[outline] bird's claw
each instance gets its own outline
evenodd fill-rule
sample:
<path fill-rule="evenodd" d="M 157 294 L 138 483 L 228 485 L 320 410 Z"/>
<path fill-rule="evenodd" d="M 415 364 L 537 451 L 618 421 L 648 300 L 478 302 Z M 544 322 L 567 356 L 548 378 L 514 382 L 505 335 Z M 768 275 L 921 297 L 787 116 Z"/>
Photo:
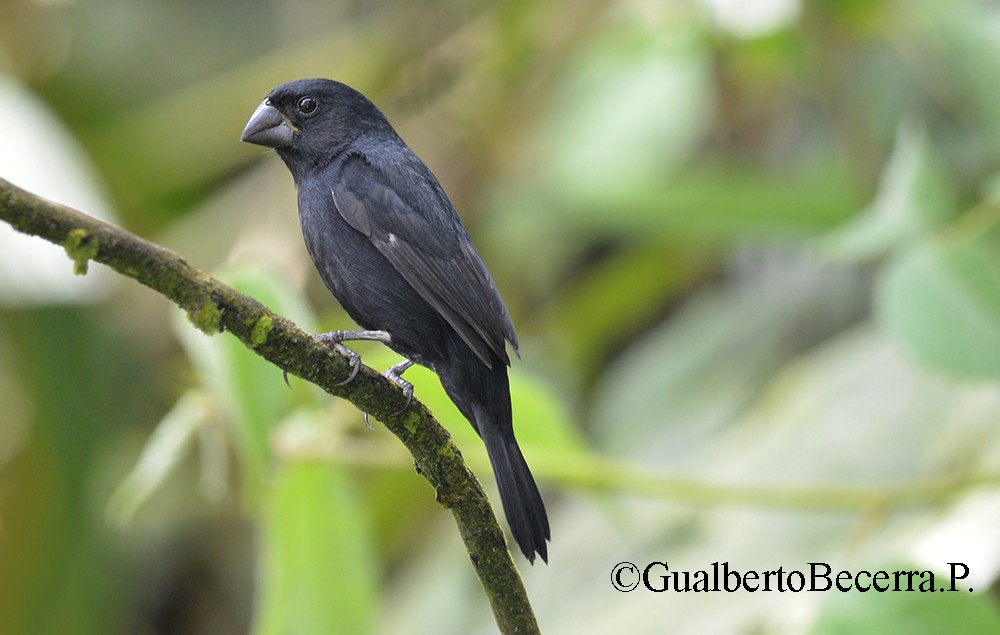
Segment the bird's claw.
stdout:
<path fill-rule="evenodd" d="M 332 347 L 348 358 L 351 365 L 351 371 L 348 377 L 344 380 L 335 384 L 339 386 L 346 385 L 355 379 L 361 367 L 361 358 L 359 354 L 339 342 L 335 342 Z"/>
<path fill-rule="evenodd" d="M 406 398 L 404 405 L 396 412 L 392 414 L 394 416 L 401 414 L 408 408 L 412 401 L 414 389 L 412 384 L 404 380 L 400 379 L 398 384 L 403 391 Z"/>
<path fill-rule="evenodd" d="M 381 374 L 391 381 L 402 390 L 407 400 L 401 408 L 390 416 L 396 416 L 404 412 L 412 402 L 414 390 L 413 384 L 401 378 L 401 374 L 410 367 L 414 363 L 408 360 L 404 361 L 391 367 Z M 369 420 L 369 414 L 364 411 L 363 416 L 365 425 L 369 430 L 373 430 Z"/>

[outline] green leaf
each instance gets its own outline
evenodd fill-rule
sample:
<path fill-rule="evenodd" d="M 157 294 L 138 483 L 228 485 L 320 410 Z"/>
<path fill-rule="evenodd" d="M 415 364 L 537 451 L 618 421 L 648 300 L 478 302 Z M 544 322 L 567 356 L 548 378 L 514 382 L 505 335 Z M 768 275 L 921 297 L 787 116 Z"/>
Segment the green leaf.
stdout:
<path fill-rule="evenodd" d="M 825 601 L 819 620 L 812 631 L 813 635 L 937 635 L 941 633 L 1000 633 L 1000 613 L 988 597 L 980 594 L 970 594 L 965 588 L 952 592 L 834 592 L 823 593 Z M 935 575 L 935 586 L 947 586 L 947 575 Z M 920 567 L 892 565 L 884 568 L 889 571 L 915 569 Z"/>
<path fill-rule="evenodd" d="M 1000 259 L 994 242 L 981 236 L 973 240 L 953 241 L 946 243 L 922 243 L 892 262 L 884 273 L 876 297 L 876 314 L 885 326 L 904 342 L 924 361 L 946 370 L 968 375 L 993 376 L 1000 374 Z"/>
<path fill-rule="evenodd" d="M 257 635 L 311 635 L 317 633 L 372 633 L 377 602 L 377 578 L 366 516 L 350 479 L 334 464 L 315 462 L 291 462 L 275 468 L 272 480 L 265 489 L 262 514 L 260 595 L 253 633 Z"/>
<path fill-rule="evenodd" d="M 166 480 L 185 457 L 198 429 L 211 415 L 211 406 L 202 394 L 193 391 L 184 394 L 169 413 L 161 420 L 144 449 L 135 467 L 118 487 L 107 506 L 107 515 L 115 524 L 124 525 L 130 521 L 138 509 Z"/>
<path fill-rule="evenodd" d="M 698 29 L 693 21 L 669 34 L 639 16 L 620 17 L 614 26 L 589 42 L 554 91 L 553 107 L 540 121 L 539 139 L 544 145 L 544 169 L 551 188 L 582 201 L 599 192 L 621 192 L 639 184 L 662 179 L 663 172 L 678 164 L 694 146 L 708 123 L 710 68 L 703 49 L 697 45 Z"/>
<path fill-rule="evenodd" d="M 716 264 L 717 250 L 705 247 L 689 248 L 683 244 L 656 242 L 623 250 L 603 259 L 563 288 L 554 300 L 548 322 L 557 326 L 565 343 L 560 353 L 565 354 L 565 363 L 579 369 L 582 373 L 600 371 L 599 362 L 621 345 L 623 340 L 654 321 L 668 304 L 706 275 Z"/>
<path fill-rule="evenodd" d="M 879 256 L 891 249 L 908 243 L 954 214 L 956 196 L 952 185 L 934 158 L 924 127 L 915 123 L 904 121 L 898 128 L 895 148 L 883 173 L 877 197 L 862 213 L 822 239 L 819 245 L 826 255 L 836 259 L 860 261 Z"/>

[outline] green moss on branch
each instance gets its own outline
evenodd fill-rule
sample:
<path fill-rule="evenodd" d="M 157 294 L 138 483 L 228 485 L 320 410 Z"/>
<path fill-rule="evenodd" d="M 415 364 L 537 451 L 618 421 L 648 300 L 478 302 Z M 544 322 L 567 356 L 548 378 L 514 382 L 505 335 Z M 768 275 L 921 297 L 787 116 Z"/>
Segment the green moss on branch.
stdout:
<path fill-rule="evenodd" d="M 251 335 L 251 344 L 254 348 L 260 346 L 266 342 L 269 334 L 273 328 L 273 322 L 267 315 L 260 317 L 255 323 Z"/>
<path fill-rule="evenodd" d="M 97 256 L 99 249 L 99 241 L 95 238 L 89 235 L 86 230 L 78 228 L 70 231 L 63 246 L 67 254 L 74 261 L 74 273 L 77 275 L 84 275 L 87 273 L 89 260 L 93 259 Z"/>

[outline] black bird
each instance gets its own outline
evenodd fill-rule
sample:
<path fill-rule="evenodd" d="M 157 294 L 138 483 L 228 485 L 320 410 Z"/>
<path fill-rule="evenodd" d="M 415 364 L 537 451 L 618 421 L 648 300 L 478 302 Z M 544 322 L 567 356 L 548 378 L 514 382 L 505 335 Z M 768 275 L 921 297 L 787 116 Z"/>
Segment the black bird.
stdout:
<path fill-rule="evenodd" d="M 359 358 L 339 343 L 351 339 L 380 340 L 406 359 L 384 373 L 410 395 L 413 387 L 399 375 L 415 362 L 437 373 L 445 391 L 482 438 L 495 474 L 502 505 L 514 538 L 526 558 L 533 563 L 536 553 L 546 562 L 550 531 L 544 503 L 514 436 L 507 368 L 510 363 L 505 343 L 518 350 L 514 327 L 493 281 L 448 198 L 432 172 L 400 138 L 381 111 L 361 93 L 341 83 L 323 78 L 288 82 L 272 90 L 247 123 L 240 140 L 275 149 L 292 174 L 297 188 L 300 220 L 307 249 L 326 287 L 363 331 L 336 331 L 316 337 L 345 351 L 357 366 Z"/>

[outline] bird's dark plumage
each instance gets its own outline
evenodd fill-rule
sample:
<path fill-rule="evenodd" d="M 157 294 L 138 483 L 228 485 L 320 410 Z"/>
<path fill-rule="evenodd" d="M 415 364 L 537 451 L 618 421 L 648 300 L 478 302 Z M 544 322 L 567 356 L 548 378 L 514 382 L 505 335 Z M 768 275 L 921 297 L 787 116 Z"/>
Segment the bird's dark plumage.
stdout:
<path fill-rule="evenodd" d="M 518 345 L 513 325 L 492 279 L 437 179 L 396 133 L 382 113 L 365 96 L 346 85 L 329 80 L 313 79 L 288 82 L 274 89 L 247 124 L 242 140 L 275 148 L 296 182 L 301 225 L 308 252 L 327 287 L 355 322 L 365 329 L 388 332 L 392 350 L 437 372 L 446 392 L 483 439 L 495 473 L 503 507 L 517 545 L 531 562 L 537 553 L 545 561 L 550 530 L 543 502 L 514 436 L 507 371 L 507 341 L 517 353 Z"/>

